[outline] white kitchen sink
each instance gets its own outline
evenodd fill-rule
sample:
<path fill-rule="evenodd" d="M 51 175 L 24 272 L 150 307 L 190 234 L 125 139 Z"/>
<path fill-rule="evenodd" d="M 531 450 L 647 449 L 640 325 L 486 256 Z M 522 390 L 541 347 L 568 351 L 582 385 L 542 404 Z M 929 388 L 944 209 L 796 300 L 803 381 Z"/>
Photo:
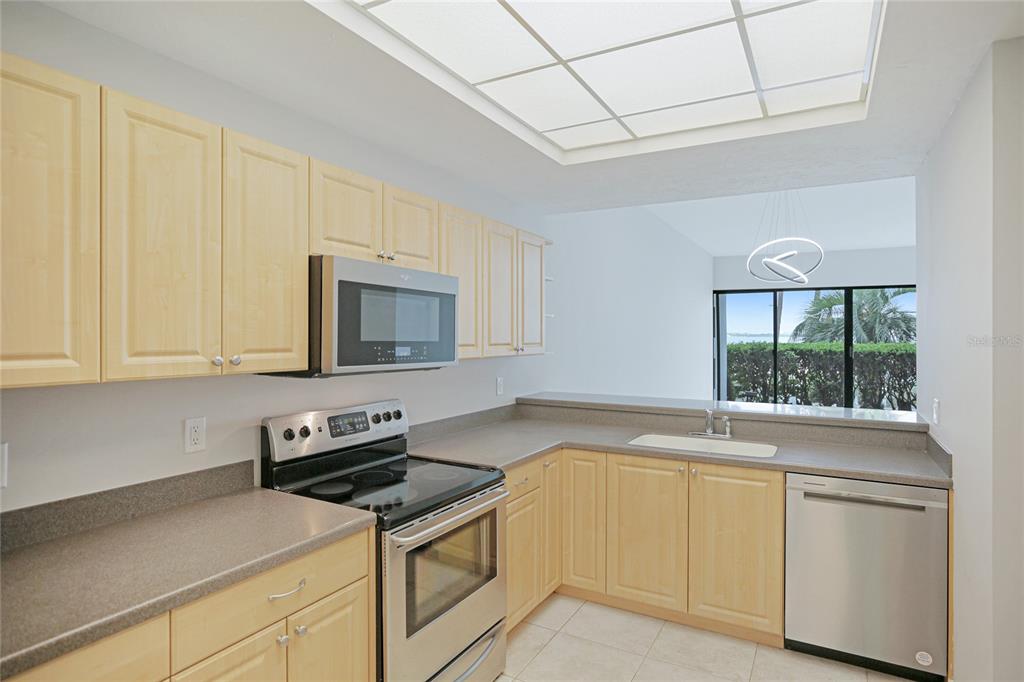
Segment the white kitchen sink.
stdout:
<path fill-rule="evenodd" d="M 732 455 L 738 456 L 767 458 L 775 456 L 778 449 L 775 445 L 748 442 L 684 436 L 674 436 L 654 434 L 645 434 L 631 440 L 628 444 L 633 445 L 658 448 Z"/>

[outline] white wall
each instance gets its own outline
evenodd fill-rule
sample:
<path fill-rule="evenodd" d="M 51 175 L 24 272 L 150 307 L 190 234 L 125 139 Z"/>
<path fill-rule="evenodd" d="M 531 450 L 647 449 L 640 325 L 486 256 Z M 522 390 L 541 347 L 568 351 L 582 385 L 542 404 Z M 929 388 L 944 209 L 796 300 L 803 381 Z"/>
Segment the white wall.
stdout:
<path fill-rule="evenodd" d="M 911 285 L 917 283 L 916 264 L 916 248 L 912 247 L 827 251 L 820 267 L 810 275 L 810 287 L 831 287 L 893 285 Z M 794 288 L 804 288 L 794 284 L 769 284 L 758 281 L 749 274 L 746 267 L 747 255 L 715 257 L 713 263 L 715 290 Z"/>
<path fill-rule="evenodd" d="M 963 680 L 1024 680 L 1022 604 L 1024 597 L 1024 534 L 1021 527 L 1024 476 L 1021 472 L 1023 407 L 1020 336 L 1024 312 L 1020 271 L 1023 174 L 1021 170 L 1021 90 L 1024 79 L 1024 38 L 1010 43 L 998 43 L 980 65 L 918 176 L 918 402 L 922 416 L 930 420 L 932 399 L 941 400 L 940 420 L 932 425 L 932 434 L 952 455 L 955 492 L 955 678 Z M 992 338 L 1003 335 L 1012 340 L 1003 346 Z"/>
<path fill-rule="evenodd" d="M 525 358 L 477 360 L 439 371 L 314 380 L 267 377 L 219 377 L 0 391 L 0 438 L 9 444 L 9 486 L 0 491 L 0 508 L 6 510 L 258 456 L 257 424 L 264 416 L 345 405 L 389 397 L 405 398 L 413 424 L 509 403 L 518 395 L 545 389 L 546 356 Z M 526 207 L 437 168 L 421 166 L 393 150 L 380 148 L 85 24 L 37 3 L 2 3 L 2 49 L 321 158 L 421 191 L 528 229 L 544 230 L 537 216 Z M 183 455 L 183 418 L 207 416 L 207 451 L 192 455 Z M 495 396 L 495 376 L 505 376 L 504 396 Z"/>
<path fill-rule="evenodd" d="M 545 232 L 559 244 L 549 259 L 547 270 L 556 279 L 548 286 L 548 309 L 555 316 L 548 325 L 554 362 L 546 382 L 551 390 L 710 399 L 712 390 L 712 276 L 710 255 L 644 209 L 616 209 L 551 216 L 546 221 Z"/>

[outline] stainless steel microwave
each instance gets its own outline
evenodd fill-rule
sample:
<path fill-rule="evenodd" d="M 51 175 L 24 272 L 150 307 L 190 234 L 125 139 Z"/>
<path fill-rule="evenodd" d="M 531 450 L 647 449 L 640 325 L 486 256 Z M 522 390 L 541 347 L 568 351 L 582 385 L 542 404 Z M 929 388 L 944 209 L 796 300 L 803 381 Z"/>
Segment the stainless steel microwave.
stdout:
<path fill-rule="evenodd" d="M 457 299 L 458 281 L 455 277 L 379 263 L 331 256 L 312 256 L 310 261 L 309 312 L 309 370 L 297 374 L 304 376 L 326 376 L 391 371 L 434 369 L 456 364 L 457 358 Z"/>

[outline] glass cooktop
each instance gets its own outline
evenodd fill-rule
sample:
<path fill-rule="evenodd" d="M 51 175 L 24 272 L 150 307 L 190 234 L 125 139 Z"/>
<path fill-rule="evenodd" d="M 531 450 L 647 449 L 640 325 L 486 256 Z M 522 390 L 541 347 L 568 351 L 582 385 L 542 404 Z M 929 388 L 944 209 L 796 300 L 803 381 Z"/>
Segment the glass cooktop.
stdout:
<path fill-rule="evenodd" d="M 462 497 L 500 481 L 504 475 L 501 471 L 493 468 L 451 464 L 405 455 L 398 456 L 352 471 L 345 472 L 335 477 L 321 478 L 314 483 L 291 490 L 294 494 L 371 511 L 377 514 L 379 527 L 386 529 L 393 528 L 430 510 L 441 507 Z"/>

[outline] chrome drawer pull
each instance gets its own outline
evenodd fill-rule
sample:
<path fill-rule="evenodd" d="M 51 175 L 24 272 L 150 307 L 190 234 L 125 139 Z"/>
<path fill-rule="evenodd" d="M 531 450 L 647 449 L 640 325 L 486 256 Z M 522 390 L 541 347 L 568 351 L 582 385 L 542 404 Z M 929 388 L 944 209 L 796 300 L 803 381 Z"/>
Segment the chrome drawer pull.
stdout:
<path fill-rule="evenodd" d="M 288 646 L 290 639 L 288 635 L 281 635 L 276 638 L 277 643 L 281 646 Z"/>
<path fill-rule="evenodd" d="M 305 587 L 306 583 L 306 579 L 302 578 L 299 582 L 297 587 L 290 591 L 283 593 L 277 594 L 273 594 L 268 596 L 268 601 L 272 601 L 288 597 L 293 595 L 299 592 Z"/>
<path fill-rule="evenodd" d="M 528 484 L 529 480 L 528 476 L 525 476 L 522 480 L 514 484 L 518 487 L 522 485 Z"/>
<path fill-rule="evenodd" d="M 305 636 L 308 632 L 308 627 L 304 625 L 300 625 L 295 628 L 295 634 L 300 637 Z"/>

